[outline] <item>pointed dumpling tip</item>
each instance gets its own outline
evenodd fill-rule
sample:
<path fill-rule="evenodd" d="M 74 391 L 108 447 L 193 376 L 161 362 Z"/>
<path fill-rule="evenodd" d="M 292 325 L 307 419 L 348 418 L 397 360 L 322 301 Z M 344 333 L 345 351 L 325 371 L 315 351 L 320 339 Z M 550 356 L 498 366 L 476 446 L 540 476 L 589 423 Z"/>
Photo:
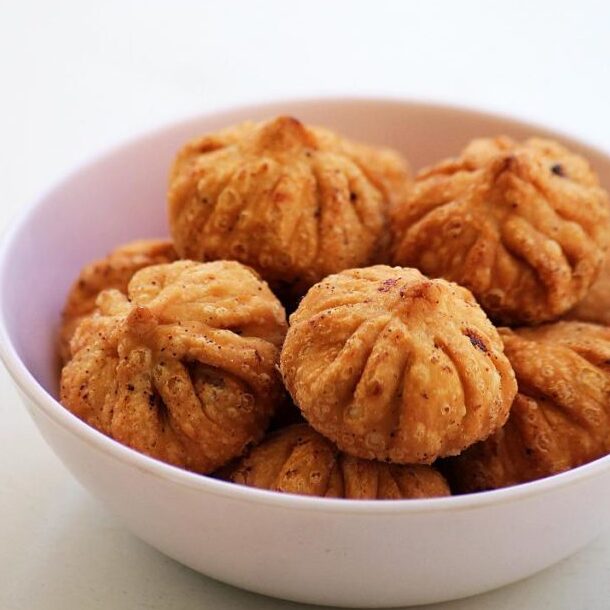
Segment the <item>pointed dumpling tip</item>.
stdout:
<path fill-rule="evenodd" d="M 261 127 L 256 138 L 257 144 L 262 148 L 280 150 L 284 149 L 289 150 L 302 147 L 311 148 L 317 148 L 317 143 L 314 134 L 309 130 L 297 119 L 291 116 L 283 115 L 264 123 Z"/>

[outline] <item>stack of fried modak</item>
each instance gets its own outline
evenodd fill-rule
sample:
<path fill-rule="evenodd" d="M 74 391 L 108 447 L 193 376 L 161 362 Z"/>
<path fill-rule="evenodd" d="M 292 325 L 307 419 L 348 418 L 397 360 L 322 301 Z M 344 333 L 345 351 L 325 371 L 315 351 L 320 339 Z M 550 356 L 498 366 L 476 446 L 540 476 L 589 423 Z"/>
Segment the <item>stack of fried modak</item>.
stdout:
<path fill-rule="evenodd" d="M 83 269 L 69 293 L 60 331 L 61 402 L 79 418 L 119 442 L 175 466 L 263 489 L 325 497 L 360 499 L 420 498 L 494 489 L 548 476 L 586 463 L 610 452 L 610 327 L 610 264 L 601 273 L 610 239 L 610 204 L 587 161 L 551 140 L 532 139 L 520 143 L 506 137 L 473 140 L 458 156 L 411 175 L 406 161 L 397 152 L 351 141 L 323 128 L 307 126 L 288 116 L 261 123 L 247 123 L 188 142 L 176 157 L 170 173 L 168 208 L 172 240 L 144 240 L 124 245 Z"/>

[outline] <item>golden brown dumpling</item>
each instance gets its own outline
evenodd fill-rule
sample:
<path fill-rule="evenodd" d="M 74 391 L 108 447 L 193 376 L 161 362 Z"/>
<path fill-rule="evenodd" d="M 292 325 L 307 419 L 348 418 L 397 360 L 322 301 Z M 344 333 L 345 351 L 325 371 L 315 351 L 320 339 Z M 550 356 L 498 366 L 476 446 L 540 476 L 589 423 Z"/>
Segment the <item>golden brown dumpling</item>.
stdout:
<path fill-rule="evenodd" d="M 286 328 L 285 312 L 277 299 L 253 271 L 238 263 L 222 261 L 204 264 L 188 261 L 143 268 L 132 277 L 126 295 L 116 290 L 102 291 L 97 300 L 97 311 L 80 323 L 71 342 L 72 358 L 62 371 L 60 394 L 63 405 L 86 422 L 116 440 L 157 459 L 201 473 L 211 472 L 242 453 L 247 444 L 260 440 L 275 408 L 282 399 L 283 391 L 276 367 Z"/>
<path fill-rule="evenodd" d="M 399 465 L 360 459 L 340 452 L 333 444 L 306 424 L 299 424 L 275 432 L 256 447 L 231 470 L 227 478 L 235 483 L 280 492 L 323 497 L 355 499 L 378 499 L 382 500 L 432 497 L 450 495 L 447 483 L 442 475 L 429 465 Z"/>
<path fill-rule="evenodd" d="M 281 368 L 286 387 L 310 424 L 345 452 L 358 457 L 404 463 L 432 463 L 437 457 L 457 454 L 476 441 L 484 439 L 504 424 L 516 390 L 514 375 L 497 332 L 469 292 L 460 286 L 441 280 L 430 280 L 416 270 L 381 266 L 346 271 L 329 277 L 311 288 L 290 320 L 290 327 L 281 353 Z"/>
<path fill-rule="evenodd" d="M 59 350 L 62 361 L 66 362 L 71 358 L 69 344 L 76 328 L 83 317 L 91 314 L 94 310 L 97 296 L 103 289 L 116 289 L 125 292 L 130 279 L 139 270 L 147 266 L 172 262 L 178 258 L 171 241 L 160 239 L 147 239 L 134 241 L 117 248 L 105 257 L 88 264 L 82 269 L 78 277 L 70 289 L 62 315 L 62 322 L 59 335 Z"/>
<path fill-rule="evenodd" d="M 589 291 L 584 299 L 580 302 L 564 316 L 565 319 L 576 320 L 601 324 L 606 325 L 610 325 L 610 256 L 607 256 L 604 264 L 598 278 Z"/>
<path fill-rule="evenodd" d="M 350 267 L 367 265 L 376 257 L 387 255 L 386 217 L 389 207 L 404 199 L 410 181 L 406 162 L 395 152 L 354 143 L 323 129 L 307 127 L 294 118 L 283 116 L 264 123 L 248 123 L 189 142 L 178 154 L 171 172 L 169 194 L 169 221 L 176 248 L 181 257 L 197 260 L 235 259 L 255 268 L 273 287 L 293 296 L 302 294 L 309 286 L 331 273 Z"/>
<path fill-rule="evenodd" d="M 469 492 L 500 488 L 541 478 L 570 469 L 603 456 L 610 451 L 610 328 L 575 322 L 559 322 L 530 329 L 509 330 L 501 329 L 507 355 L 516 373 L 519 388 L 506 425 L 489 439 L 472 447 L 458 457 L 448 461 L 452 484 L 457 492 Z"/>
<path fill-rule="evenodd" d="M 610 209 L 607 195 L 586 160 L 550 140 L 530 139 L 521 144 L 505 137 L 492 139 L 477 139 L 468 145 L 459 158 L 446 161 L 424 170 L 418 175 L 409 200 L 394 211 L 394 264 L 416 267 L 432 277 L 443 277 L 468 287 L 492 318 L 509 323 L 536 323 L 557 318 L 583 298 L 595 279 L 602 264 L 610 235 Z"/>

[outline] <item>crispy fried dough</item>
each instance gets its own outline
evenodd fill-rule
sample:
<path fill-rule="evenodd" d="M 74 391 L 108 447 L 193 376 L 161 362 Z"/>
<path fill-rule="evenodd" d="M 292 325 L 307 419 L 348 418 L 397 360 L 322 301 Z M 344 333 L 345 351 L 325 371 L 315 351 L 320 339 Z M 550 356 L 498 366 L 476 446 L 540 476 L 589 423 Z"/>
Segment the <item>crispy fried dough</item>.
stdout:
<path fill-rule="evenodd" d="M 256 447 L 229 472 L 227 478 L 235 483 L 280 492 L 323 497 L 355 499 L 397 499 L 420 498 L 450 495 L 449 488 L 443 476 L 432 467 L 425 465 L 400 465 L 366 460 L 341 453 L 332 443 L 306 424 L 299 424 L 276 431 Z"/>
<path fill-rule="evenodd" d="M 286 329 L 285 313 L 280 303 L 253 271 L 236 262 L 195 263 L 189 260 L 148 267 L 137 272 L 130 281 L 126 295 L 116 290 L 102 291 L 97 300 L 97 311 L 81 321 L 71 341 L 72 358 L 62 371 L 60 395 L 63 405 L 89 424 L 120 442 L 157 459 L 201 473 L 211 472 L 242 453 L 246 446 L 260 439 L 275 408 L 284 396 L 280 378 L 276 370 L 280 349 Z"/>
<path fill-rule="evenodd" d="M 446 161 L 424 170 L 418 175 L 408 201 L 396 209 L 393 218 L 394 249 L 393 260 L 395 264 L 416 267 L 428 275 L 455 281 L 470 289 L 482 306 L 493 319 L 508 323 L 537 323 L 557 318 L 583 298 L 595 279 L 601 267 L 610 236 L 610 208 L 607 195 L 586 160 L 550 140 L 530 139 L 521 144 L 505 137 L 492 139 L 476 139 L 468 145 L 459 158 Z"/>
<path fill-rule="evenodd" d="M 91 314 L 94 310 L 97 296 L 103 289 L 116 289 L 125 292 L 132 276 L 139 270 L 147 266 L 172 262 L 178 258 L 170 240 L 149 239 L 134 241 L 117 248 L 105 257 L 88 264 L 81 271 L 71 288 L 64 307 L 58 341 L 60 354 L 63 364 L 71 358 L 69 344 L 76 328 L 83 317 Z"/>
<path fill-rule="evenodd" d="M 290 320 L 290 327 L 281 355 L 281 368 L 286 387 L 310 424 L 349 454 L 368 459 L 388 460 L 398 463 L 432 463 L 437 457 L 457 454 L 476 441 L 484 439 L 504 424 L 516 390 L 516 383 L 497 332 L 469 292 L 460 286 L 441 280 L 430 280 L 416 270 L 380 266 L 351 270 L 329 277 L 311 288 Z"/>
<path fill-rule="evenodd" d="M 329 274 L 351 267 L 370 264 L 375 258 L 388 256 L 387 214 L 390 207 L 404 200 L 410 181 L 406 162 L 395 152 L 354 143 L 324 129 L 307 127 L 294 118 L 283 116 L 264 123 L 248 123 L 191 141 L 179 152 L 171 171 L 169 191 L 169 221 L 176 248 L 181 257 L 196 260 L 232 259 L 240 261 L 254 268 L 278 291 L 292 297 L 301 295 L 314 283 Z"/>
<path fill-rule="evenodd" d="M 596 323 L 604 325 L 610 326 L 610 256 L 606 255 L 606 259 L 599 276 L 583 300 L 579 303 L 564 316 L 564 319 Z"/>
<path fill-rule="evenodd" d="M 601 457 L 610 451 L 610 329 L 597 325 L 574 322 L 559 322 L 529 329 L 501 330 L 506 353 L 516 373 L 519 388 L 506 425 L 487 440 L 474 446 L 458 457 L 447 461 L 453 489 L 463 493 L 500 488 L 541 478 L 567 470 Z"/>

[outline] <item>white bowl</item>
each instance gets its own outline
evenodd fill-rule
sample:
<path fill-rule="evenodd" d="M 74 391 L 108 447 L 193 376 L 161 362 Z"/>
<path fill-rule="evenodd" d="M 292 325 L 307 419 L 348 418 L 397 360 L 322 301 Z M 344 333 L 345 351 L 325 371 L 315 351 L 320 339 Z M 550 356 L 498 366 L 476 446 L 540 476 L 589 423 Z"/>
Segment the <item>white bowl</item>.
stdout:
<path fill-rule="evenodd" d="M 0 351 L 29 411 L 47 442 L 81 483 L 117 514 L 136 535 L 175 559 L 216 579 L 263 594 L 309 603 L 379 607 L 436 602 L 472 595 L 524 578 L 573 553 L 594 538 L 606 522 L 610 500 L 610 457 L 544 480 L 497 491 L 450 498 L 380 502 L 333 500 L 279 494 L 232 485 L 177 469 L 134 452 L 88 427 L 56 402 L 57 371 L 54 338 L 64 297 L 81 265 L 132 238 L 167 234 L 165 200 L 167 169 L 176 150 L 185 139 L 247 119 L 260 119 L 284 112 L 370 142 L 386 143 L 403 151 L 416 168 L 455 153 L 472 137 L 505 133 L 518 137 L 550 133 L 543 128 L 469 110 L 403 101 L 360 99 L 325 99 L 252 106 L 188 120 L 134 140 L 80 168 L 30 207 L 4 238 L 0 254 Z M 607 185 L 610 181 L 610 158 L 571 139 L 551 134 L 587 155 Z"/>

